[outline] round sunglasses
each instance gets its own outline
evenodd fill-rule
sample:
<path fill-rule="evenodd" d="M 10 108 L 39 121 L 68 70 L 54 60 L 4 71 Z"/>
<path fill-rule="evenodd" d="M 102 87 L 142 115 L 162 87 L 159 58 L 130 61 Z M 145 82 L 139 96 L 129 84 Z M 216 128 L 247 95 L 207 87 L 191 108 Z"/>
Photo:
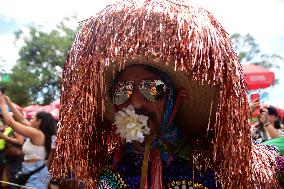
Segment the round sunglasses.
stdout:
<path fill-rule="evenodd" d="M 129 99 L 134 92 L 135 88 L 135 85 L 138 85 L 138 87 L 143 97 L 149 101 L 153 102 L 157 102 L 161 100 L 166 94 L 167 92 L 167 88 L 165 83 L 161 80 L 142 80 L 138 82 L 132 81 L 127 81 L 117 82 L 112 88 L 112 102 L 116 105 L 120 105 L 124 103 Z"/>

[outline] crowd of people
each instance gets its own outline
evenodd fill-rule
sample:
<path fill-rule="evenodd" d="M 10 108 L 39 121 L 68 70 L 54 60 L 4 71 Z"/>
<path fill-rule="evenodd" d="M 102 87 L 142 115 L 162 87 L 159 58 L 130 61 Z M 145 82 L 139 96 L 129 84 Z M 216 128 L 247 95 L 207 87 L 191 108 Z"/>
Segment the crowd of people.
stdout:
<path fill-rule="evenodd" d="M 64 183 L 60 188 L 109 189 L 129 188 L 134 189 L 177 189 L 192 188 L 217 189 L 222 188 L 227 189 L 240 188 L 277 189 L 283 187 L 284 164 L 283 149 L 276 140 L 283 139 L 280 132 L 282 127 L 276 110 L 271 106 L 261 107 L 258 121 L 254 125 L 250 119 L 250 114 L 259 104 L 248 104 L 248 93 L 241 66 L 228 34 L 210 12 L 184 1 L 166 0 L 125 1 L 121 0 L 107 7 L 95 16 L 85 21 L 76 37 L 64 66 L 62 77 L 60 119 L 57 126 L 51 115 L 45 112 L 40 112 L 29 121 L 15 108 L 7 96 L 0 94 L 0 107 L 3 119 L 13 132 L 13 141 L 6 136 L 1 135 L 5 143 L 14 143 L 22 147 L 22 159 L 21 170 L 26 173 L 36 170 L 24 185 L 38 189 L 47 189 L 51 178 L 60 182 L 66 180 L 72 175 L 77 184 Z M 56 145 L 52 151 L 52 142 L 56 135 Z M 13 116 L 7 111 L 7 105 L 11 107 Z"/>
<path fill-rule="evenodd" d="M 19 188 L 19 184 L 24 184 L 26 187 L 42 189 L 49 187 L 50 177 L 48 173 L 48 168 L 50 165 L 50 161 L 52 157 L 52 145 L 53 141 L 56 136 L 56 121 L 50 113 L 44 112 L 38 112 L 31 120 L 27 120 L 21 112 L 16 108 L 8 96 L 4 96 L 1 92 L 0 97 L 0 105 L 2 120 L 2 133 L 0 137 L 2 140 L 3 146 L 1 150 L 1 173 L 2 181 L 5 166 L 6 168 L 8 181 L 8 188 Z M 29 177 L 27 181 L 23 183 L 18 183 L 16 175 L 20 172 L 27 173 L 36 170 L 38 170 Z M 11 112 L 9 112 L 7 107 L 11 108 Z"/>

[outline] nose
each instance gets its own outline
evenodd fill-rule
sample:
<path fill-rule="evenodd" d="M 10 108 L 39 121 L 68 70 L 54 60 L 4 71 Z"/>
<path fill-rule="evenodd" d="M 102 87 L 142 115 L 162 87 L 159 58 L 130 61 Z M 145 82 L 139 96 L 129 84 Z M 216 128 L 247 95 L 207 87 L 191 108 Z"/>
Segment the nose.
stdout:
<path fill-rule="evenodd" d="M 135 88 L 134 92 L 133 93 L 128 101 L 127 106 L 130 105 L 131 105 L 135 108 L 133 109 L 139 109 L 144 106 L 145 106 L 146 101 L 145 100 L 145 99 L 139 90 L 140 89 Z"/>

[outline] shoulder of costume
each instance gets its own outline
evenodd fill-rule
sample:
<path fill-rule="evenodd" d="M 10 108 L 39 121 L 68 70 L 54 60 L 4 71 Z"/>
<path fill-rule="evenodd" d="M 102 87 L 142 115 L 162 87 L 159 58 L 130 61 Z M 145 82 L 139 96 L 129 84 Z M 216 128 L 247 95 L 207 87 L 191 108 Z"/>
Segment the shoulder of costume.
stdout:
<path fill-rule="evenodd" d="M 284 156 L 280 154 L 279 150 L 276 146 L 263 144 L 261 143 L 254 142 L 253 141 L 251 153 L 252 151 L 252 166 L 253 178 L 256 182 L 261 183 L 265 185 L 271 186 L 271 185 L 279 183 L 279 179 L 281 183 L 284 183 Z"/>
<path fill-rule="evenodd" d="M 104 168 L 103 168 L 100 174 L 99 179 L 98 185 L 97 188 L 100 189 L 111 188 L 115 189 L 126 188 L 127 186 L 121 175 L 117 172 L 111 168 L 110 167 L 106 167 Z"/>

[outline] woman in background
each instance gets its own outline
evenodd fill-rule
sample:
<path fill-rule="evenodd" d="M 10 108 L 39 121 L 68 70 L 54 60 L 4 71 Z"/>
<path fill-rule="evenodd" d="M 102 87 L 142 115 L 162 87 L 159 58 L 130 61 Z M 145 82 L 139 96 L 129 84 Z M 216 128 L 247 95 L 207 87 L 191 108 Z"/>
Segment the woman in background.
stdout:
<path fill-rule="evenodd" d="M 22 148 L 24 156 L 24 161 L 22 165 L 22 173 L 30 172 L 44 165 L 47 158 L 51 149 L 51 138 L 55 133 L 56 122 L 50 113 L 43 112 L 39 112 L 29 121 L 14 107 L 12 101 L 6 96 L 0 93 L 0 108 L 2 111 L 3 117 L 10 126 L 17 132 L 27 137 L 26 141 L 24 143 Z M 49 184 L 48 168 L 45 165 L 45 167 L 30 177 L 25 186 L 34 188 L 39 189 L 47 189 Z M 7 108 L 6 103 L 10 106 L 13 113 L 15 119 L 9 114 Z"/>
<path fill-rule="evenodd" d="M 21 149 L 24 142 L 24 137 L 15 131 L 5 123 L 4 119 L 2 124 L 6 126 L 2 133 L 0 133 L 0 138 L 1 142 L 5 144 L 4 152 L 4 156 L 3 157 L 5 160 L 6 165 L 8 174 L 8 178 L 9 182 L 13 183 L 15 182 L 14 177 L 15 174 L 22 169 L 23 154 Z M 18 189 L 18 187 L 11 185 L 7 188 L 12 189 Z M 2 113 L 1 115 L 1 120 L 2 118 Z"/>

